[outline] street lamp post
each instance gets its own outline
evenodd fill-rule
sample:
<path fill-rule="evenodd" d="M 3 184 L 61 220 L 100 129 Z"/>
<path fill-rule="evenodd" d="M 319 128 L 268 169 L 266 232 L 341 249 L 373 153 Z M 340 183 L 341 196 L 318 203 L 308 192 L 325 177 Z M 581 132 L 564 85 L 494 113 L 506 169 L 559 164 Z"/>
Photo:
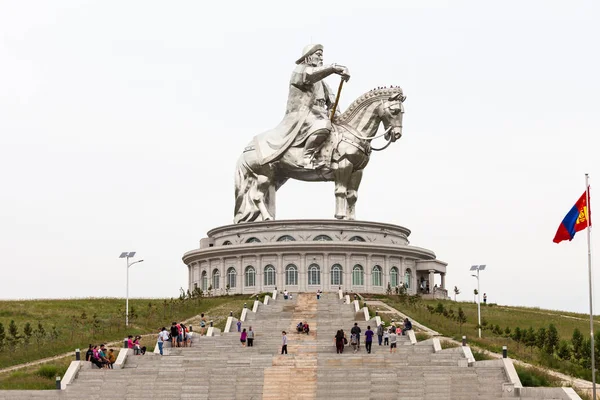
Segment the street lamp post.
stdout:
<path fill-rule="evenodd" d="M 128 310 L 129 288 L 129 268 L 133 265 L 137 263 L 143 262 L 145 260 L 141 260 L 135 261 L 130 263 L 129 259 L 134 257 L 136 253 L 137 252 L 124 252 L 118 257 L 121 258 L 126 258 L 127 265 L 126 278 L 126 313 L 125 317 L 126 317 L 125 323 L 126 321 L 126 326 L 128 326 L 128 315 L 129 317 Z"/>
<path fill-rule="evenodd" d="M 480 287 L 479 272 L 485 269 L 487 265 L 474 265 L 469 269 L 472 271 L 477 271 L 477 275 L 471 275 L 477 279 L 477 296 L 478 318 L 478 337 L 481 338 L 481 321 L 480 300 L 481 295 L 480 291 Z"/>

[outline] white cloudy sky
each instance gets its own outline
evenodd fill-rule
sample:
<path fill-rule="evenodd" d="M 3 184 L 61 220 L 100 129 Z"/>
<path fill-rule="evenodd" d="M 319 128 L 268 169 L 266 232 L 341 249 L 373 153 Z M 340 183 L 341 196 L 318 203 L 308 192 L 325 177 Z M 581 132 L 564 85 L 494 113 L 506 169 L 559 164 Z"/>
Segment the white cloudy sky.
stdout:
<path fill-rule="evenodd" d="M 584 172 L 600 183 L 599 150 L 600 103 L 599 8 L 598 1 L 317 1 L 275 2 L 41 1 L 0 1 L 0 261 L 2 266 L 0 298 L 119 296 L 125 295 L 125 261 L 117 258 L 122 251 L 135 251 L 146 261 L 131 268 L 131 296 L 175 296 L 188 278 L 181 254 L 196 247 L 208 229 L 232 222 L 234 163 L 251 136 L 277 125 L 285 109 L 288 79 L 303 46 L 313 41 L 325 45 L 325 61 L 348 65 L 352 76 L 342 95 L 342 108 L 373 86 L 401 85 L 407 96 L 403 138 L 384 152 L 373 154 L 359 194 L 358 217 L 410 227 L 412 244 L 434 250 L 439 258 L 449 263 L 447 284 L 462 289 L 459 299 L 471 299 L 476 282 L 469 274 L 470 264 L 488 264 L 480 283 L 491 302 L 588 312 L 586 237 L 580 232 L 572 243 L 551 243 L 559 222 L 584 190 Z M 334 209 L 333 183 L 288 182 L 278 193 L 278 218 L 332 218 Z M 337 88 L 337 77 L 328 82 Z"/>

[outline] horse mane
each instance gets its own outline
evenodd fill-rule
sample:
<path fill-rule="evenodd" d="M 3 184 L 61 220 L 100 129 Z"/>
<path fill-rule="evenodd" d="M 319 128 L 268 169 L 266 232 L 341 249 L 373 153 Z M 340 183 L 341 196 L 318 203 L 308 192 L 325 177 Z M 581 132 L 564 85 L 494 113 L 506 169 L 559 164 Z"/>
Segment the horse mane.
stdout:
<path fill-rule="evenodd" d="M 390 88 L 384 87 L 375 88 L 365 93 L 358 98 L 336 119 L 336 123 L 345 123 L 352 119 L 362 108 L 376 101 L 378 101 L 384 98 L 388 98 L 398 94 L 398 93 L 403 94 L 402 88 L 398 86 L 391 86 Z"/>

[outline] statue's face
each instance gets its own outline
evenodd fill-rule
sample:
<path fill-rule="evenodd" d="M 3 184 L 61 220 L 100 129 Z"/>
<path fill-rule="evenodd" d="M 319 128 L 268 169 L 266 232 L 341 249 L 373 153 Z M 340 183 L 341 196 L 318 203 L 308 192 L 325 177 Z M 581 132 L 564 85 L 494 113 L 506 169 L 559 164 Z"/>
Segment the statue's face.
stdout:
<path fill-rule="evenodd" d="M 321 50 L 317 50 L 317 51 L 308 57 L 308 64 L 315 67 L 318 67 L 323 65 L 323 51 Z"/>

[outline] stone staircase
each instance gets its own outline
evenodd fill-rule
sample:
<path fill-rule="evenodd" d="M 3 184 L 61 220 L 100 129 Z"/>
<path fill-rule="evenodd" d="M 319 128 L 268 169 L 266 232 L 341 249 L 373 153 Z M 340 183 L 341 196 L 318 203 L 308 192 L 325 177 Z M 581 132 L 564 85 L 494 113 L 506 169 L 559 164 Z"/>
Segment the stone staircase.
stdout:
<path fill-rule="evenodd" d="M 122 370 L 85 369 L 81 371 L 76 380 L 63 391 L 0 391 L 0 400 L 41 399 L 208 399 L 267 399 L 271 400 L 294 399 L 416 399 L 499 399 L 503 397 L 502 385 L 509 381 L 502 367 L 484 366 L 464 367 L 464 355 L 456 349 L 448 349 L 435 353 L 431 343 L 411 344 L 407 337 L 399 337 L 397 353 L 391 354 L 387 346 L 378 346 L 376 336 L 371 354 L 365 353 L 362 334 L 360 352 L 345 351 L 336 355 L 334 336 L 338 329 L 344 329 L 348 336 L 356 318 L 353 306 L 345 304 L 333 294 L 324 294 L 319 301 L 314 294 L 300 294 L 293 300 L 271 300 L 270 305 L 261 305 L 257 313 L 249 313 L 241 328 L 252 327 L 255 332 L 254 347 L 242 347 L 237 332 L 225 333 L 217 337 L 194 337 L 193 347 L 170 349 L 169 355 L 163 357 L 148 353 L 144 356 L 130 356 Z M 307 320 L 311 328 L 309 335 L 296 333 L 296 323 Z M 281 330 L 287 331 L 289 355 L 281 355 Z M 364 332 L 368 324 L 375 331 L 376 321 L 356 321 Z"/>

